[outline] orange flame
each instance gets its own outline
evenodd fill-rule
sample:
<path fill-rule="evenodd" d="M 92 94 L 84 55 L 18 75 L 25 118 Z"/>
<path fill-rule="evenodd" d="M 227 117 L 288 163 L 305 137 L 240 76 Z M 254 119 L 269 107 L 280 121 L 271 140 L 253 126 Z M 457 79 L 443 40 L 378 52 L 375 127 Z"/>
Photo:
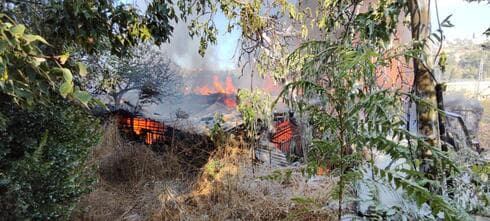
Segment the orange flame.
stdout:
<path fill-rule="evenodd" d="M 126 118 L 125 123 L 127 125 L 132 127 L 133 131 L 136 135 L 143 135 L 143 131 L 144 132 L 145 138 L 145 143 L 148 144 L 153 144 L 154 142 L 161 141 L 164 139 L 163 134 L 165 128 L 163 124 L 157 121 L 152 120 L 143 118 Z"/>
<path fill-rule="evenodd" d="M 263 85 L 263 89 L 268 92 L 272 94 L 279 94 L 281 90 L 281 87 L 277 84 L 275 84 L 273 80 L 272 81 L 271 77 L 266 76 L 268 77 L 264 78 Z"/>
<path fill-rule="evenodd" d="M 233 84 L 232 78 L 229 76 L 227 76 L 226 79 L 225 83 L 226 85 L 226 94 L 233 94 L 235 92 L 235 88 Z"/>
<path fill-rule="evenodd" d="M 205 95 L 209 95 L 215 93 L 219 93 L 224 94 L 224 98 L 223 102 L 227 107 L 232 108 L 236 107 L 236 101 L 234 97 L 235 95 L 236 89 L 233 83 L 232 77 L 231 76 L 227 76 L 225 80 L 225 88 L 217 75 L 214 75 L 213 78 L 213 83 L 212 81 L 213 86 L 211 89 L 207 86 L 203 86 L 197 87 L 193 90 L 196 94 Z"/>
<path fill-rule="evenodd" d="M 227 107 L 232 108 L 236 107 L 237 105 L 236 101 L 232 98 L 228 97 L 225 97 L 224 102 L 223 102 Z"/>
<path fill-rule="evenodd" d="M 225 90 L 221 84 L 217 75 L 214 75 L 213 78 L 213 84 L 215 88 L 218 93 L 225 93 Z"/>
<path fill-rule="evenodd" d="M 212 90 L 210 90 L 207 86 L 203 86 L 201 87 L 197 87 L 195 90 L 196 93 L 198 94 L 205 95 L 209 95 L 213 93 Z"/>

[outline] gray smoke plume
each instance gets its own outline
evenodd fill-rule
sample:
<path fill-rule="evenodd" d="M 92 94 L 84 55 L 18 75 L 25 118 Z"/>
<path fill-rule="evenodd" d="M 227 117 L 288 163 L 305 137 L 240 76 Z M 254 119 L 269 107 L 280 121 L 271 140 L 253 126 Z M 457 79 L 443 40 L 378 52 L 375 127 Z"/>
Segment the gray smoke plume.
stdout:
<path fill-rule="evenodd" d="M 170 59 L 181 67 L 185 72 L 189 73 L 195 71 L 200 71 L 204 70 L 211 71 L 219 71 L 232 70 L 236 68 L 236 57 L 233 56 L 237 45 L 238 37 L 237 33 L 233 33 L 229 34 L 225 33 L 226 20 L 222 14 L 218 13 L 215 17 L 214 21 L 218 28 L 217 45 L 209 45 L 204 57 L 198 54 L 199 44 L 199 38 L 191 38 L 189 35 L 188 25 L 181 19 L 177 24 L 173 23 L 174 30 L 169 42 L 162 45 L 161 47 Z M 126 2 L 138 8 L 141 13 L 144 13 L 150 1 L 148 0 L 126 0 Z M 195 18 L 191 17 L 187 19 L 190 21 Z"/>
<path fill-rule="evenodd" d="M 236 40 L 234 42 L 231 36 L 222 35 L 218 36 L 218 43 L 215 45 L 209 45 L 204 57 L 198 54 L 199 44 L 199 39 L 191 38 L 188 33 L 187 24 L 182 22 L 175 25 L 175 29 L 169 43 L 162 45 L 162 50 L 165 50 L 169 57 L 184 69 L 191 70 L 204 70 L 217 71 L 232 70 L 236 68 L 236 60 L 233 55 L 234 49 L 236 46 Z"/>

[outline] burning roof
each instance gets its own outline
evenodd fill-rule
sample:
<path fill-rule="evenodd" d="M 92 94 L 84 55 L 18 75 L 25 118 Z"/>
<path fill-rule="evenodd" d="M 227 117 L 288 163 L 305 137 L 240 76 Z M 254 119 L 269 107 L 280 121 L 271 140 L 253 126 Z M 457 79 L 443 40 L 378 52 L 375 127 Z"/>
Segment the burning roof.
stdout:
<path fill-rule="evenodd" d="M 223 98 L 222 102 L 226 107 L 231 108 L 235 108 L 237 104 L 236 103 L 236 89 L 233 83 L 231 76 L 226 76 L 225 84 L 224 88 L 219 78 L 217 75 L 214 75 L 213 78 L 212 86 L 208 85 L 204 85 L 196 87 L 193 91 L 196 94 L 206 96 L 217 94 L 221 95 Z"/>

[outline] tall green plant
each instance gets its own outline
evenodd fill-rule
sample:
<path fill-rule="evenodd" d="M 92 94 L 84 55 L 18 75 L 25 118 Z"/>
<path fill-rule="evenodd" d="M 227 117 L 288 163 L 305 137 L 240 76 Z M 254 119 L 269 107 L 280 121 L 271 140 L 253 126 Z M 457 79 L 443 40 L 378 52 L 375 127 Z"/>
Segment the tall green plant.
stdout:
<path fill-rule="evenodd" d="M 342 198 L 344 190 L 359 173 L 359 165 L 366 164 L 366 160 L 359 157 L 361 151 L 367 152 L 372 175 L 375 182 L 382 181 L 398 189 L 402 189 L 420 206 L 429 206 L 434 218 L 442 211 L 447 220 L 461 220 L 466 215 L 450 204 L 451 198 L 443 197 L 440 176 L 458 173 L 454 163 L 446 154 L 440 150 L 434 122 L 435 106 L 432 98 L 426 99 L 424 92 L 434 93 L 429 76 L 431 71 L 424 60 L 427 56 L 422 49 L 427 46 L 429 33 L 416 34 L 427 29 L 427 24 L 418 21 L 428 21 L 420 16 L 419 4 L 412 0 L 346 1 L 317 1 L 292 3 L 282 0 L 262 2 L 258 1 L 235 1 L 223 0 L 218 3 L 219 7 L 230 21 L 229 30 L 240 25 L 242 33 L 242 47 L 244 54 L 259 57 L 253 61 L 260 73 L 279 78 L 286 78 L 292 82 L 285 87 L 280 97 L 307 116 L 313 128 L 315 139 L 309 155 L 311 169 L 321 166 L 330 166 L 340 175 L 339 190 L 339 219 L 342 213 Z M 405 64 L 415 60 L 419 97 L 399 91 L 382 89 L 376 86 L 376 76 L 395 59 L 404 59 Z M 425 115 L 431 115 L 429 121 L 423 119 L 421 125 L 432 130 L 414 135 L 405 130 L 400 100 L 406 95 L 417 102 L 419 119 Z M 413 40 L 407 45 L 394 46 L 393 41 L 401 24 L 412 21 Z M 372 161 L 375 150 L 388 154 L 394 162 L 404 162 L 401 167 L 378 168 Z M 216 14 L 218 7 L 208 7 L 206 2 L 190 5 L 179 1 L 181 8 L 188 9 L 194 7 L 211 17 Z M 197 18 L 192 28 L 214 30 L 214 24 L 206 19 L 200 24 Z M 431 160 L 435 166 L 430 178 L 421 170 L 424 161 Z M 215 31 L 206 31 L 201 35 L 204 40 Z M 291 49 L 296 49 L 287 60 L 284 56 Z M 422 82 L 428 82 L 429 86 L 421 90 Z M 249 117 L 257 116 L 252 112 L 244 111 Z M 433 36 L 439 39 L 444 38 L 440 33 Z M 297 48 L 294 44 L 307 41 Z M 419 139 L 422 134 L 430 139 Z"/>
<path fill-rule="evenodd" d="M 272 116 L 272 101 L 271 97 L 268 93 L 258 89 L 252 91 L 244 89 L 240 89 L 237 95 L 238 99 L 238 104 L 237 109 L 241 114 L 245 124 L 248 132 L 248 136 L 252 141 L 255 137 L 260 128 L 259 127 L 264 125 L 270 123 Z"/>
<path fill-rule="evenodd" d="M 87 164 L 87 158 L 92 147 L 97 144 L 101 136 L 100 123 L 88 113 L 73 105 L 59 99 L 55 103 L 48 105 L 35 105 L 28 109 L 23 109 L 14 105 L 4 105 L 9 103 L 3 100 L 0 111 L 9 115 L 4 128 L 0 129 L 0 199 L 0 216 L 6 220 L 66 220 L 79 197 L 83 194 L 88 192 L 95 178 L 92 174 L 94 170 Z"/>
<path fill-rule="evenodd" d="M 302 94 L 294 99 L 287 99 L 290 105 L 308 116 L 310 124 L 315 128 L 315 138 L 308 154 L 310 172 L 314 172 L 317 167 L 322 166 L 330 167 L 339 177 L 337 196 L 339 201 L 338 206 L 339 220 L 342 214 L 345 190 L 361 176 L 361 165 L 365 162 L 369 164 L 373 174 L 388 183 L 393 182 L 396 188 L 402 189 L 416 201 L 419 206 L 426 204 L 430 206 L 435 217 L 442 210 L 447 220 L 458 220 L 461 214 L 437 192 L 432 192 L 424 186 L 433 181 L 420 171 L 421 162 L 414 153 L 420 148 L 429 148 L 435 153 L 433 157 L 450 171 L 454 172 L 455 168 L 453 164 L 444 153 L 414 136 L 404 129 L 405 122 L 402 117 L 401 104 L 402 92 L 377 88 L 374 82 L 377 72 L 377 68 L 385 64 L 384 55 L 368 47 L 359 46 L 355 47 L 349 45 L 326 41 L 306 43 L 290 56 L 291 65 L 300 69 L 302 73 L 297 80 L 287 85 L 283 91 L 282 96 L 288 98 L 295 94 Z M 374 162 L 374 152 L 380 152 L 388 154 L 393 161 L 417 162 L 408 167 L 394 168 L 379 168 Z M 361 153 L 368 153 L 363 158 Z"/>
<path fill-rule="evenodd" d="M 373 178 L 378 181 L 382 180 L 398 189 L 404 190 L 419 206 L 428 205 L 435 218 L 443 211 L 446 220 L 459 220 L 464 216 L 439 192 L 427 188 L 428 184 L 440 186 L 434 179 L 421 172 L 421 160 L 416 153 L 422 150 L 430 150 L 434 154 L 430 157 L 439 164 L 438 171 L 457 172 L 453 162 L 435 146 L 430 144 L 405 130 L 402 107 L 402 91 L 384 89 L 377 87 L 376 80 L 381 68 L 389 66 L 396 48 L 390 48 L 390 40 L 396 29 L 396 25 L 401 12 L 408 8 L 405 1 L 380 1 L 378 5 L 362 13 L 355 13 L 359 1 L 333 1 L 323 6 L 328 12 L 323 18 L 327 39 L 305 42 L 288 57 L 289 69 L 296 73 L 292 82 L 285 87 L 281 95 L 290 105 L 307 116 L 315 134 L 311 149 L 308 154 L 310 172 L 320 166 L 330 167 L 339 177 L 337 196 L 338 200 L 338 215 L 340 220 L 343 213 L 343 203 L 347 188 L 362 174 L 361 165 L 369 163 Z M 374 152 L 386 153 L 394 162 L 409 162 L 402 167 L 392 168 L 380 168 L 374 162 Z M 419 49 L 407 49 L 399 47 L 407 59 L 422 53 Z"/>

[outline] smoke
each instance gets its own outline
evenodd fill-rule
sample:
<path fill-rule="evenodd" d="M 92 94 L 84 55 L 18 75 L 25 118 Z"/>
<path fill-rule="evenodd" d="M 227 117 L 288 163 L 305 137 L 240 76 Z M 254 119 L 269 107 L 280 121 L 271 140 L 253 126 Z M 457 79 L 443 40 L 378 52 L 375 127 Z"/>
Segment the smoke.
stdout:
<path fill-rule="evenodd" d="M 209 45 L 204 57 L 198 54 L 199 44 L 200 46 L 199 39 L 196 38 L 192 39 L 188 33 L 187 24 L 183 23 L 178 23 L 175 27 L 174 31 L 169 43 L 164 44 L 162 48 L 167 53 L 170 58 L 184 69 L 191 70 L 200 70 L 219 71 L 234 70 L 237 66 L 236 58 L 234 56 L 235 49 L 238 39 L 237 34 L 232 33 L 228 34 L 223 33 L 223 30 L 219 30 L 218 41 L 216 45 Z"/>
<path fill-rule="evenodd" d="M 181 19 L 177 24 L 173 22 L 174 29 L 169 42 L 162 45 L 161 48 L 173 62 L 177 64 L 188 73 L 199 70 L 218 71 L 230 71 L 237 68 L 237 59 L 234 55 L 236 50 L 237 44 L 240 34 L 237 29 L 230 33 L 226 33 L 227 18 L 219 11 L 213 20 L 218 29 L 217 44 L 213 45 L 209 44 L 204 57 L 200 56 L 198 52 L 200 44 L 200 38 L 191 38 L 189 35 L 188 25 Z M 150 0 L 126 0 L 125 3 L 131 4 L 135 7 L 138 8 L 141 13 L 145 12 Z M 187 19 L 190 21 L 195 18 L 191 17 Z"/>
<path fill-rule="evenodd" d="M 279 87 L 270 79 L 263 79 L 257 76 L 251 77 L 252 70 L 248 68 L 242 73 L 238 63 L 238 59 L 240 51 L 236 48 L 239 47 L 240 29 L 235 29 L 229 34 L 226 29 L 228 22 L 227 18 L 219 11 L 213 21 L 218 29 L 217 44 L 209 44 L 204 56 L 199 55 L 198 50 L 200 45 L 199 38 L 191 38 L 189 35 L 188 25 L 182 19 L 177 23 L 173 23 L 174 30 L 168 43 L 162 44 L 160 48 L 170 60 L 179 66 L 184 79 L 185 86 L 181 89 L 184 94 L 192 91 L 199 86 L 212 85 L 214 76 L 217 76 L 220 82 L 224 83 L 226 78 L 231 77 L 234 85 L 238 88 L 260 88 L 267 91 L 278 93 Z M 149 0 L 126 0 L 126 3 L 132 4 L 142 12 L 146 10 Z M 193 20 L 190 17 L 188 21 Z"/>

